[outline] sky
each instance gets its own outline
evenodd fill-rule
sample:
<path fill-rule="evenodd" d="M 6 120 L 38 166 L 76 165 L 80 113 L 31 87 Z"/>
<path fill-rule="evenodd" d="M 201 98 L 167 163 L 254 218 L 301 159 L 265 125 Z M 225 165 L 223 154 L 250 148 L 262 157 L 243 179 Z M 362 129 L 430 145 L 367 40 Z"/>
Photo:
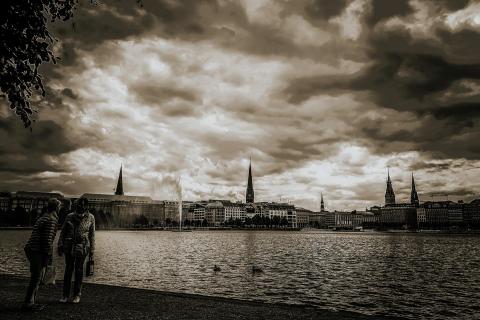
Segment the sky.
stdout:
<path fill-rule="evenodd" d="M 411 178 L 413 172 L 421 201 L 438 200 L 470 200 L 480 196 L 480 4 L 475 1 L 365 0 L 238 0 L 196 1 L 144 0 L 139 4 L 135 0 L 81 1 L 73 20 L 51 25 L 50 29 L 57 39 L 53 49 L 61 61 L 41 67 L 47 95 L 33 103 L 38 110 L 32 132 L 25 130 L 4 102 L 0 103 L 0 190 L 58 191 L 71 197 L 87 193 L 113 193 L 121 163 L 126 195 L 145 195 L 157 199 L 175 199 L 174 181 L 181 178 L 184 200 L 216 199 L 245 200 L 249 160 L 251 156 L 256 201 L 290 201 L 296 205 L 317 210 L 322 192 L 328 210 L 353 210 L 383 204 L 388 167 L 398 202 L 409 201 Z"/>

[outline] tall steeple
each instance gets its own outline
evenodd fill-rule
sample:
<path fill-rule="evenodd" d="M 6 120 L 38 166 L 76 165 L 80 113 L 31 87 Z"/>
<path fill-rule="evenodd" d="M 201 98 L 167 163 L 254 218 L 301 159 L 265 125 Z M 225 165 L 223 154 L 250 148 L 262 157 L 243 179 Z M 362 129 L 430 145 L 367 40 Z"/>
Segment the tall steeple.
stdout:
<path fill-rule="evenodd" d="M 387 182 L 385 196 L 385 205 L 395 204 L 395 195 L 393 189 L 392 183 L 389 174 L 389 170 L 388 168 L 387 175 Z"/>
<path fill-rule="evenodd" d="M 115 191 L 115 195 L 124 195 L 123 186 L 122 173 L 122 169 L 123 165 L 121 165 L 121 166 L 117 183 L 116 189 Z"/>
<path fill-rule="evenodd" d="M 321 201 L 320 208 L 321 212 L 324 212 L 325 210 L 323 195 L 323 193 L 321 193 Z"/>
<path fill-rule="evenodd" d="M 248 183 L 246 193 L 246 203 L 254 203 L 254 194 L 253 183 L 251 165 L 251 157 L 250 160 L 248 177 Z"/>
<path fill-rule="evenodd" d="M 413 173 L 412 172 L 412 177 L 411 194 L 411 204 L 416 206 L 417 208 L 419 205 L 419 198 L 416 189 Z"/>

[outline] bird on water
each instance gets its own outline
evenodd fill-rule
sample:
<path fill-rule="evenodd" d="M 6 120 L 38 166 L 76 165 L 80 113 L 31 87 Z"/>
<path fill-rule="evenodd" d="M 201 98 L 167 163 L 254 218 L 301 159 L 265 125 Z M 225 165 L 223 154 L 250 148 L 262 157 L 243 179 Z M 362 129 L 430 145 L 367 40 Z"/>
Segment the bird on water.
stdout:
<path fill-rule="evenodd" d="M 251 269 L 252 273 L 263 273 L 263 269 L 257 266 L 253 265 L 252 264 Z"/>

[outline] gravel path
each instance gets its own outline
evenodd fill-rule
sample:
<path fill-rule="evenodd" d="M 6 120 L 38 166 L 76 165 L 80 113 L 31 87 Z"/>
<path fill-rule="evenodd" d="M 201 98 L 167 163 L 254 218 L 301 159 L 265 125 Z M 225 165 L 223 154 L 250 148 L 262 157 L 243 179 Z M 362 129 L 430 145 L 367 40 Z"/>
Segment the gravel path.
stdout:
<path fill-rule="evenodd" d="M 96 284 L 85 284 L 82 293 L 82 300 L 80 304 L 60 304 L 58 300 L 61 294 L 61 285 L 41 287 L 37 299 L 38 303 L 47 304 L 44 310 L 35 312 L 21 311 L 20 307 L 27 285 L 27 279 L 8 275 L 0 275 L 0 319 L 53 319 L 57 320 L 70 319 L 92 320 L 99 319 L 213 319 L 266 319 L 271 320 L 294 319 L 385 319 L 385 317 L 374 317 L 345 312 L 334 312 L 307 307 L 244 301 L 224 298 L 215 298 L 197 295 L 165 292 Z"/>

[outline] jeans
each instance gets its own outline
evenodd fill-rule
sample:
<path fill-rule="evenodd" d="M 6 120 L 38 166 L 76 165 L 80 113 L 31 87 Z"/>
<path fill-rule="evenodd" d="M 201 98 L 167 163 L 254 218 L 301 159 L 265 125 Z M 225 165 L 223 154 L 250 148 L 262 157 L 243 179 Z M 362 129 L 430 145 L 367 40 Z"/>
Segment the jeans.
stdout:
<path fill-rule="evenodd" d="M 86 256 L 76 257 L 70 254 L 65 254 L 65 261 L 66 265 L 65 269 L 63 291 L 63 297 L 67 298 L 70 296 L 71 288 L 71 284 L 72 274 L 75 273 L 74 286 L 74 290 L 73 294 L 80 296 L 82 287 L 84 268 L 84 264 Z"/>
<path fill-rule="evenodd" d="M 49 257 L 45 254 L 40 252 L 25 250 L 26 255 L 30 263 L 30 271 L 31 275 L 25 299 L 25 303 L 34 304 L 35 300 L 41 280 L 45 271 L 45 268 Z"/>

